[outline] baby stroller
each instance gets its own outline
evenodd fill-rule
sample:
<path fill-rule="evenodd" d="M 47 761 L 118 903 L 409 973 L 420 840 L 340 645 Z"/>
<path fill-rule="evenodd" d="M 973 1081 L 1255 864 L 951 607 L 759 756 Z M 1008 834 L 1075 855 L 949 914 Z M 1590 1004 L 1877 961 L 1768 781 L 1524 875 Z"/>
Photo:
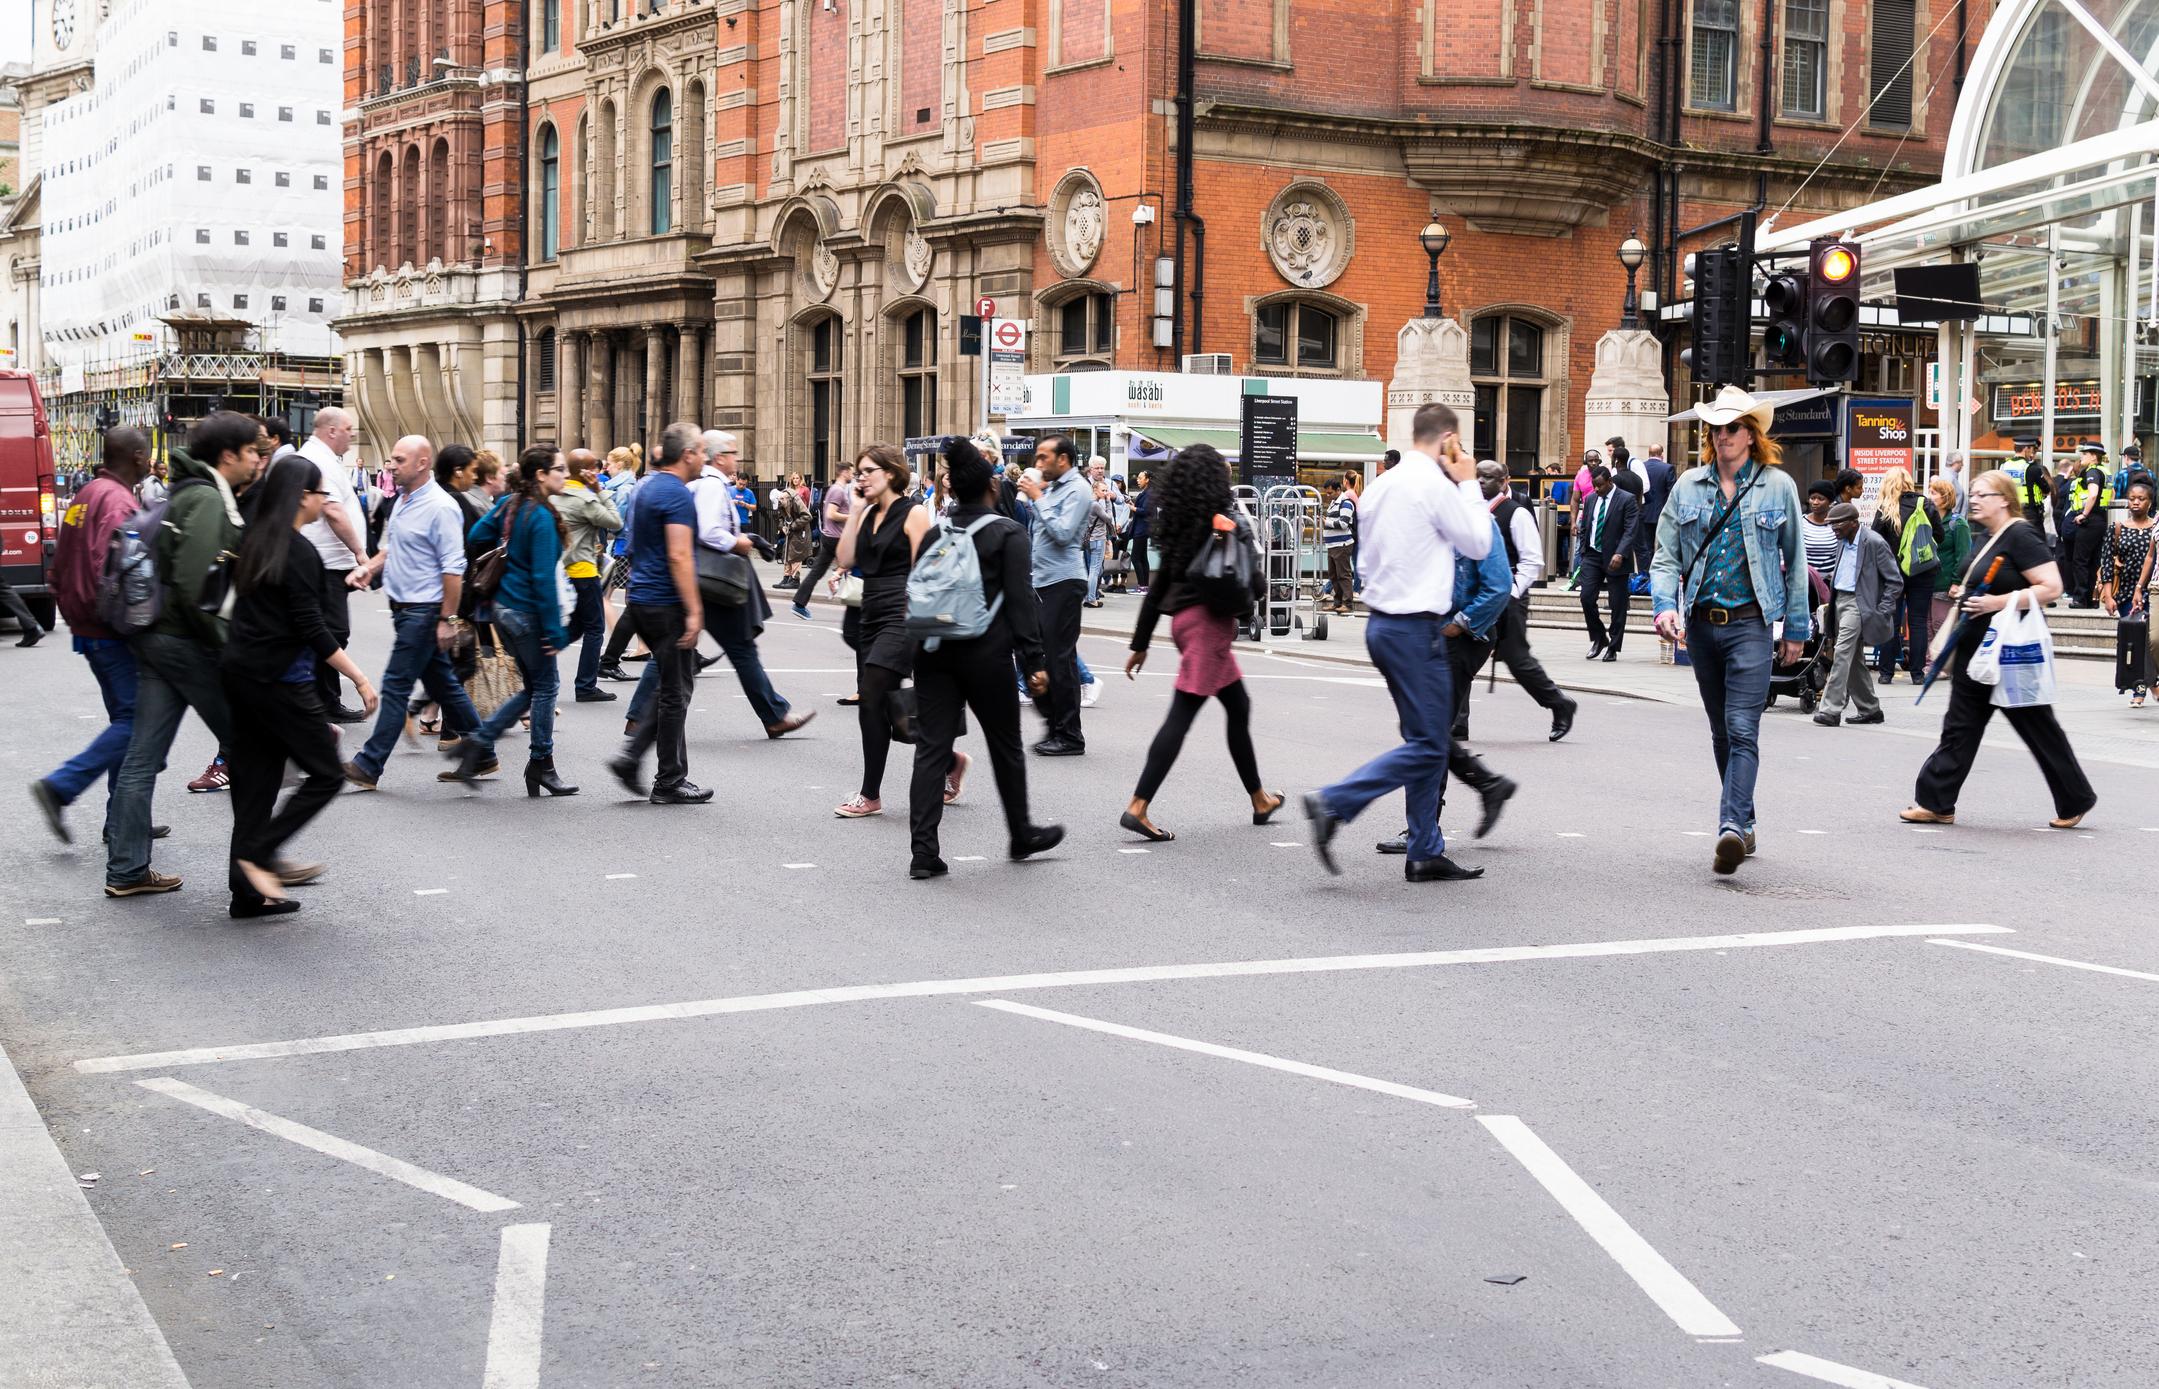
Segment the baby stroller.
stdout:
<path fill-rule="evenodd" d="M 1828 681 L 1835 648 L 1835 611 L 1834 594 L 1821 574 L 1810 567 L 1808 573 L 1814 606 L 1810 634 L 1797 661 L 1790 664 L 1773 661 L 1767 705 L 1773 707 L 1782 695 L 1795 696 L 1802 712 L 1812 714 Z"/>

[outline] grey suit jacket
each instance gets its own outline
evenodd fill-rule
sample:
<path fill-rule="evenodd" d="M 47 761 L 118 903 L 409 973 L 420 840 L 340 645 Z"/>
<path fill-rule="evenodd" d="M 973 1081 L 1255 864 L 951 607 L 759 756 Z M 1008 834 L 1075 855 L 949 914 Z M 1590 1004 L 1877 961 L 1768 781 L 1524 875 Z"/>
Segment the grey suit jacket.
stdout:
<path fill-rule="evenodd" d="M 1862 616 L 1860 638 L 1864 645 L 1872 646 L 1888 642 L 1895 632 L 1897 609 L 1904 587 L 1904 580 L 1895 553 L 1884 539 L 1869 526 L 1861 526 L 1857 534 L 1856 590 L 1853 600 Z"/>

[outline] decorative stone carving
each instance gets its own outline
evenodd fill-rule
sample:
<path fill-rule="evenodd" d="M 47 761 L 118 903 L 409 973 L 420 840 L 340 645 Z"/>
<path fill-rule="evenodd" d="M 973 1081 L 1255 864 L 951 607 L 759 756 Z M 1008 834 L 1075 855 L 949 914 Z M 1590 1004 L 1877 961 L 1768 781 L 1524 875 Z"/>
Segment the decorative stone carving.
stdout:
<path fill-rule="evenodd" d="M 911 228 L 906 232 L 903 242 L 904 265 L 912 288 L 920 289 L 927 281 L 933 265 L 934 250 L 918 230 Z"/>
<path fill-rule="evenodd" d="M 839 257 L 821 240 L 812 248 L 808 275 L 812 289 L 819 300 L 828 298 L 837 286 L 840 273 Z"/>
<path fill-rule="evenodd" d="M 1343 273 L 1354 248 L 1354 226 L 1346 205 L 1332 190 L 1317 182 L 1298 182 L 1283 188 L 1269 205 L 1262 217 L 1262 245 L 1278 273 L 1290 284 L 1308 289 L 1329 285 Z"/>
<path fill-rule="evenodd" d="M 1387 391 L 1386 444 L 1405 451 L 1411 447 L 1411 423 L 1417 407 L 1435 401 L 1454 407 L 1460 415 L 1473 412 L 1475 396 L 1469 369 L 1469 335 L 1454 318 L 1411 318 L 1398 333 L 1396 373 Z"/>
<path fill-rule="evenodd" d="M 1063 177 L 1052 192 L 1046 222 L 1046 233 L 1053 262 L 1064 277 L 1077 278 L 1088 275 L 1101 251 L 1107 227 L 1107 207 L 1100 185 L 1089 171 L 1074 168 Z"/>
<path fill-rule="evenodd" d="M 1662 372 L 1662 350 L 1656 336 L 1646 331 L 1620 329 L 1607 332 L 1596 343 L 1594 372 L 1584 401 L 1584 439 L 1601 446 L 1603 440 L 1616 436 L 1625 438 L 1633 452 L 1644 454 L 1651 443 L 1668 442 L 1672 427 L 1666 422 L 1672 408 Z"/>

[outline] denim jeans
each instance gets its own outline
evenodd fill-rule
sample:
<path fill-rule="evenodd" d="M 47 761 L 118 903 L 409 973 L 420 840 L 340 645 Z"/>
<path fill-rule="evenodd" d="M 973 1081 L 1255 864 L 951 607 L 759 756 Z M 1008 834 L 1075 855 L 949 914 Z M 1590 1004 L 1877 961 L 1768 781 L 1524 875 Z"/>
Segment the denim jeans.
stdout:
<path fill-rule="evenodd" d="M 707 607 L 705 614 L 707 627 L 734 669 L 743 692 L 757 718 L 767 728 L 788 718 L 790 704 L 777 693 L 763 667 L 752 627 L 749 604 L 735 607 Z"/>
<path fill-rule="evenodd" d="M 545 652 L 542 618 L 505 606 L 494 608 L 495 629 L 502 644 L 517 663 L 525 686 L 500 706 L 478 729 L 475 738 L 491 754 L 501 735 L 529 710 L 532 718 L 528 756 L 535 761 L 553 757 L 552 737 L 559 686 L 559 655 Z"/>
<path fill-rule="evenodd" d="M 1755 826 L 1754 790 L 1759 768 L 1758 730 L 1768 697 L 1773 655 L 1771 627 L 1763 621 L 1740 621 L 1718 626 L 1698 617 L 1688 620 L 1686 632 L 1689 655 L 1711 727 L 1715 759 L 1722 782 L 1718 829 L 1744 833 Z"/>
<path fill-rule="evenodd" d="M 108 718 L 108 724 L 82 751 L 44 779 L 62 804 L 72 804 L 100 775 L 108 779 L 108 791 L 127 752 L 134 725 L 138 681 L 136 663 L 125 641 L 117 638 L 76 638 L 72 641 L 75 651 L 86 659 L 97 682 Z"/>
<path fill-rule="evenodd" d="M 1086 545 L 1084 554 L 1087 583 L 1086 602 L 1092 603 L 1099 600 L 1099 582 L 1104 560 L 1106 539 L 1096 539 Z"/>
<path fill-rule="evenodd" d="M 392 608 L 394 642 L 382 682 L 377 723 L 365 746 L 352 758 L 353 764 L 371 778 L 378 778 L 401 733 L 415 683 L 422 685 L 443 711 L 445 733 L 467 734 L 477 728 L 480 720 L 448 658 L 436 644 L 437 605 L 429 603 Z"/>
<path fill-rule="evenodd" d="M 602 581 L 599 577 L 569 579 L 577 601 L 569 625 L 570 636 L 581 639 L 574 688 L 581 693 L 597 691 L 602 650 L 607 636 Z"/>
<path fill-rule="evenodd" d="M 1317 794 L 1330 813 L 1347 822 L 1355 819 L 1369 804 L 1399 788 L 1405 791 L 1409 836 L 1408 857 L 1415 862 L 1439 858 L 1446 852 L 1439 820 L 1440 794 L 1448 768 L 1453 698 L 1447 639 L 1437 619 L 1371 614 L 1366 625 L 1367 647 L 1395 703 L 1403 742 Z"/>
<path fill-rule="evenodd" d="M 134 638 L 130 644 L 136 667 L 135 719 L 128 748 L 113 782 L 106 818 L 107 855 L 106 882 L 118 885 L 140 881 L 150 869 L 152 793 L 184 714 L 193 707 L 222 747 L 230 740 L 228 709 L 215 650 L 195 640 L 152 632 Z"/>

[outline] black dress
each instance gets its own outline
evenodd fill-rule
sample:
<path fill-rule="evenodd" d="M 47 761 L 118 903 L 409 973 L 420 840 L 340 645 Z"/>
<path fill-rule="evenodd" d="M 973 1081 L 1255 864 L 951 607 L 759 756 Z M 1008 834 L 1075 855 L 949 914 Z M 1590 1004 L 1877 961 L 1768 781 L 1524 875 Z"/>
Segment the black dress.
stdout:
<path fill-rule="evenodd" d="M 858 530 L 855 563 L 863 581 L 858 654 L 862 664 L 880 666 L 904 676 L 911 671 L 915 644 L 906 631 L 907 585 L 913 562 L 912 545 L 906 533 L 906 519 L 919 501 L 906 495 L 891 502 L 876 530 Z"/>

